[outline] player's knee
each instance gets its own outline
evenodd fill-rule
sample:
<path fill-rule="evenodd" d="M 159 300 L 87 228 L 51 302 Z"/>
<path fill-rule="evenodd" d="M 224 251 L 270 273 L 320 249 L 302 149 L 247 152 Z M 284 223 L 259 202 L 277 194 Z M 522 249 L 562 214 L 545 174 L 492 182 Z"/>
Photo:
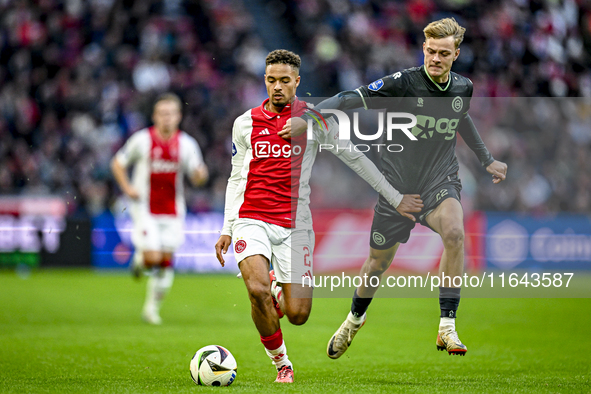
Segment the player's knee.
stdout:
<path fill-rule="evenodd" d="M 312 305 L 311 298 L 292 298 L 289 300 L 285 300 L 285 314 L 291 324 L 298 325 L 303 325 L 308 320 L 311 310 Z"/>
<path fill-rule="evenodd" d="M 366 263 L 369 269 L 369 273 L 372 274 L 379 275 L 386 271 L 389 267 L 391 263 L 392 259 L 387 256 L 371 253 Z"/>
<path fill-rule="evenodd" d="M 288 319 L 292 325 L 303 325 L 308 319 L 310 314 L 309 310 L 300 309 L 289 313 L 288 311 L 287 315 Z"/>
<path fill-rule="evenodd" d="M 268 302 L 270 302 L 271 294 L 270 289 L 266 286 L 261 283 L 254 283 L 248 285 L 249 298 L 253 304 L 263 305 Z"/>
<path fill-rule="evenodd" d="M 464 244 L 464 229 L 460 226 L 455 226 L 445 231 L 442 237 L 445 248 L 462 248 Z"/>
<path fill-rule="evenodd" d="M 144 261 L 146 266 L 149 267 L 160 266 L 161 262 L 162 264 L 162 259 L 163 255 L 161 252 L 157 251 L 148 251 L 144 252 Z"/>

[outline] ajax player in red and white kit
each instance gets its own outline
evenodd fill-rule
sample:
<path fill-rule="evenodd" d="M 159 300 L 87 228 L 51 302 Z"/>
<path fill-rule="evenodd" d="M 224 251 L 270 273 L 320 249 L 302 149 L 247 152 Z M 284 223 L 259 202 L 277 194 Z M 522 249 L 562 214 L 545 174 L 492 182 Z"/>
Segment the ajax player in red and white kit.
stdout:
<path fill-rule="evenodd" d="M 293 325 L 302 325 L 308 320 L 312 303 L 312 290 L 309 279 L 304 286 L 304 277 L 312 278 L 314 239 L 309 201 L 310 190 L 309 181 L 313 162 L 321 144 L 339 145 L 339 150 L 332 150 L 339 158 L 366 180 L 392 204 L 398 207 L 403 197 L 387 181 L 367 157 L 348 146 L 349 141 L 340 142 L 338 138 L 338 126 L 333 118 L 314 126 L 314 138 L 308 141 L 305 135 L 292 139 L 279 136 L 291 116 L 298 116 L 308 110 L 306 103 L 298 100 L 295 94 L 300 81 L 299 70 L 301 63 L 299 56 L 286 50 L 276 50 L 267 55 L 265 81 L 269 98 L 258 107 L 251 109 L 236 119 L 232 134 L 232 172 L 227 185 L 224 224 L 220 237 L 215 246 L 217 258 L 223 266 L 225 262 L 223 257 L 230 245 L 233 237 L 235 255 L 251 301 L 252 317 L 266 351 L 278 371 L 276 382 L 293 383 L 293 368 L 287 354 L 280 327 L 279 319 L 285 314 Z M 268 273 L 272 263 L 275 278 Z"/>
<path fill-rule="evenodd" d="M 112 172 L 121 189 L 132 201 L 130 212 L 133 222 L 132 241 L 136 249 L 133 259 L 134 274 L 139 277 L 143 269 L 151 269 L 142 316 L 145 321 L 152 324 L 162 324 L 159 313 L 161 301 L 172 286 L 174 275 L 172 264 L 173 253 L 184 241 L 183 227 L 186 210 L 183 188 L 183 175 L 187 174 L 193 185 L 200 185 L 207 181 L 208 172 L 203 160 L 199 146 L 195 139 L 178 129 L 182 117 L 181 113 L 182 103 L 176 95 L 168 93 L 160 96 L 154 105 L 153 118 L 154 126 L 135 132 L 116 154 L 111 163 Z M 127 168 L 133 165 L 132 182 L 127 175 Z"/>

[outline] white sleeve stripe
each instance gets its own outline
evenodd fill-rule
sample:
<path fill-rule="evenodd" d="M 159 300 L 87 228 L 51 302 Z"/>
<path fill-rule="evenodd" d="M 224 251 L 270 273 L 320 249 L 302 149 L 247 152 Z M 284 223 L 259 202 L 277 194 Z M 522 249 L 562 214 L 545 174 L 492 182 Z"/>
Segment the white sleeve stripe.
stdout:
<path fill-rule="evenodd" d="M 360 95 L 360 96 L 363 102 L 364 108 L 366 111 L 368 108 L 365 101 L 364 97 L 358 87 L 357 89 L 354 90 Z"/>

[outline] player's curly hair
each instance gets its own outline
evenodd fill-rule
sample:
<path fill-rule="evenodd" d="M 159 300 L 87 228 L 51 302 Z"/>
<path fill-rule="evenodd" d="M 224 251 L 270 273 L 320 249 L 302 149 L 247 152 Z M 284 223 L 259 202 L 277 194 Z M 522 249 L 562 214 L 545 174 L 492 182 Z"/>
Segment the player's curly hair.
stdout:
<path fill-rule="evenodd" d="M 283 49 L 278 49 L 269 53 L 266 58 L 266 66 L 277 64 L 285 64 L 289 65 L 297 71 L 298 73 L 301 66 L 301 60 L 300 56 L 290 51 Z"/>
<path fill-rule="evenodd" d="M 438 39 L 443 38 L 450 36 L 454 37 L 455 48 L 457 49 L 460 45 L 463 40 L 466 29 L 458 24 L 455 18 L 446 18 L 431 22 L 425 27 L 423 31 L 425 36 L 425 39 L 432 38 Z"/>

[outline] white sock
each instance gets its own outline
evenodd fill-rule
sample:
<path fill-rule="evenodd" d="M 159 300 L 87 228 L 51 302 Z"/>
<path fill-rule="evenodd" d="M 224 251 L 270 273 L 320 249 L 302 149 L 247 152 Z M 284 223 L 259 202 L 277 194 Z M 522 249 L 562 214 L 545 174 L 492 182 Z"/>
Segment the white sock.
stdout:
<path fill-rule="evenodd" d="M 166 268 L 155 271 L 150 275 L 147 284 L 146 297 L 143 310 L 151 312 L 159 313 L 160 308 L 162 301 L 172 286 L 174 278 L 174 270 L 171 266 Z"/>
<path fill-rule="evenodd" d="M 366 313 L 359 317 L 355 317 L 352 313 L 350 311 L 346 319 L 353 323 L 357 325 L 362 323 L 365 319 L 366 317 Z"/>
<path fill-rule="evenodd" d="M 451 329 L 455 330 L 455 318 L 443 317 L 442 316 L 440 320 L 439 331 L 443 331 Z"/>
<path fill-rule="evenodd" d="M 284 366 L 287 365 L 291 367 L 292 365 L 288 358 L 285 344 L 283 341 L 282 344 L 278 349 L 272 350 L 265 348 L 267 354 L 277 369 L 279 369 Z"/>

